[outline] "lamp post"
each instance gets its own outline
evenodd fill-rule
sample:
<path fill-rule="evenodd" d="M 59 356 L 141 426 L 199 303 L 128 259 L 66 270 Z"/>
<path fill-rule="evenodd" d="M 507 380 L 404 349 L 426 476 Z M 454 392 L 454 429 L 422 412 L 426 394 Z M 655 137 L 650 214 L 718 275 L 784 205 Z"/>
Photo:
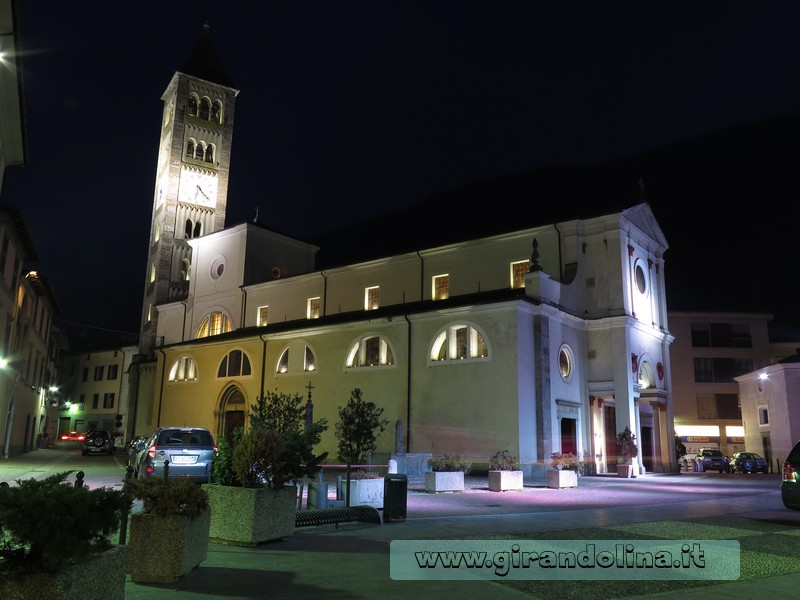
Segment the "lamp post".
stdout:
<path fill-rule="evenodd" d="M 15 374 L 15 378 L 10 393 L 6 427 L 4 437 L 2 459 L 9 459 L 9 454 L 12 428 L 14 419 L 15 399 L 14 393 L 17 384 L 20 378 L 20 373 L 8 366 L 8 361 L 5 359 L 0 359 L 0 368 L 10 368 Z"/>

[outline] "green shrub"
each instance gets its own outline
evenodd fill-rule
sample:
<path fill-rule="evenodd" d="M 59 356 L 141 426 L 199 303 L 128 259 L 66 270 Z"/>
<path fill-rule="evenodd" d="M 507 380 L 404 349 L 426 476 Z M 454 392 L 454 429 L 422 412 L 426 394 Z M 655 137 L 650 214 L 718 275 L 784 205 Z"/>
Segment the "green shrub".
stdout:
<path fill-rule="evenodd" d="M 517 457 L 510 454 L 509 450 L 502 450 L 494 454 L 489 460 L 489 469 L 491 470 L 514 471 L 519 469 L 519 463 Z"/>
<path fill-rule="evenodd" d="M 468 474 L 472 467 L 471 462 L 464 459 L 459 455 L 454 455 L 444 454 L 442 455 L 434 456 L 428 459 L 428 464 L 433 472 L 450 472 L 461 471 Z"/>
<path fill-rule="evenodd" d="M 335 435 L 338 440 L 338 459 L 346 464 L 361 465 L 366 463 L 368 453 L 376 450 L 377 446 L 376 441 L 378 436 L 385 431 L 388 421 L 381 418 L 384 410 L 378 407 L 372 402 L 364 400 L 360 389 L 356 388 L 351 391 L 351 396 L 346 405 L 338 408 L 339 420 L 335 426 Z"/>
<path fill-rule="evenodd" d="M 215 454 L 212 465 L 212 473 L 214 482 L 221 485 L 237 485 L 235 476 L 233 470 L 233 451 L 235 446 L 242 438 L 244 434 L 244 427 L 237 427 L 232 433 L 230 443 L 224 436 L 220 436 L 217 443 L 217 451 Z"/>
<path fill-rule="evenodd" d="M 196 518 L 210 507 L 207 493 L 194 480 L 188 477 L 176 476 L 166 480 L 162 477 L 156 477 L 125 480 L 123 490 L 142 502 L 143 513 L 159 516 L 181 515 Z"/>
<path fill-rule="evenodd" d="M 122 519 L 130 510 L 133 499 L 127 492 L 106 487 L 93 488 L 77 487 L 65 481 L 73 471 L 66 471 L 41 479 L 16 480 L 16 486 L 0 486 L 0 545 L 6 558 L 0 561 L 0 571 L 5 573 L 27 571 L 57 571 L 66 565 L 76 563 L 94 553 L 111 548 L 110 536 L 119 530 Z"/>
<path fill-rule="evenodd" d="M 350 479 L 353 480 L 376 479 L 381 479 L 384 477 L 377 472 L 362 470 L 355 470 L 350 473 Z"/>

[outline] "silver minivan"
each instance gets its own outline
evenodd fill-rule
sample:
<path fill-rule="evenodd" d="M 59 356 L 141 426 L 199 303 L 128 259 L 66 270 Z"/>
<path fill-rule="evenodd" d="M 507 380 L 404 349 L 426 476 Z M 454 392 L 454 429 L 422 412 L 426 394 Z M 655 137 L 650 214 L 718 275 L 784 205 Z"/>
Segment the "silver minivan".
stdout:
<path fill-rule="evenodd" d="M 168 466 L 167 477 L 182 476 L 189 476 L 199 483 L 207 483 L 212 481 L 212 463 L 217 449 L 212 435 L 207 429 L 195 427 L 160 427 L 147 439 L 138 470 L 138 476 L 145 478 L 156 476 L 164 477 L 166 465 Z"/>

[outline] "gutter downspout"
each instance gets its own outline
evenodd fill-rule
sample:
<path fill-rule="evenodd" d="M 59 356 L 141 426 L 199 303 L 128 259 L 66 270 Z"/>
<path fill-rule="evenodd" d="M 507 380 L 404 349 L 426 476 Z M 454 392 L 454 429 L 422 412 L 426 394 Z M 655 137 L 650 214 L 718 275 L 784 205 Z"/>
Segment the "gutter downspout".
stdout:
<path fill-rule="evenodd" d="M 405 314 L 404 317 L 408 327 L 407 330 L 407 338 L 408 342 L 407 347 L 408 364 L 407 371 L 407 412 L 406 435 L 406 440 L 405 449 L 406 453 L 411 453 L 411 439 L 412 397 L 411 354 L 411 350 L 412 346 L 411 341 L 411 324 L 407 314 Z"/>
<path fill-rule="evenodd" d="M 559 276 L 559 282 L 563 282 L 563 269 L 562 254 L 561 233 L 558 228 L 558 224 L 554 222 L 553 227 L 557 233 L 558 241 L 558 254 Z"/>
<path fill-rule="evenodd" d="M 263 335 L 259 336 L 263 344 L 262 363 L 261 375 L 260 388 L 260 396 L 264 396 L 264 390 L 266 367 L 266 363 L 267 341 Z"/>
<path fill-rule="evenodd" d="M 241 311 L 240 328 L 244 328 L 246 323 L 247 292 L 244 285 L 239 286 L 243 296 L 242 295 Z"/>
<path fill-rule="evenodd" d="M 324 278 L 323 295 L 322 316 L 327 316 L 327 292 L 328 278 L 325 271 L 320 271 L 320 275 Z"/>
<path fill-rule="evenodd" d="M 163 364 L 161 380 L 159 390 L 159 401 L 157 415 L 156 427 L 161 427 L 160 417 L 161 419 L 161 411 L 163 402 L 164 388 L 164 382 L 165 374 L 167 369 L 166 364 L 166 354 L 161 348 L 157 348 L 157 351 L 160 352 L 163 357 Z"/>

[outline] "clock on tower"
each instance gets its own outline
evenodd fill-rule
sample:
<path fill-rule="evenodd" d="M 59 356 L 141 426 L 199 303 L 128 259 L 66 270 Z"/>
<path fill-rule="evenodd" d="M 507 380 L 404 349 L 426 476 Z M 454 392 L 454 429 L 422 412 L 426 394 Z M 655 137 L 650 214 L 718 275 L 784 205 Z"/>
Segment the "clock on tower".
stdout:
<path fill-rule="evenodd" d="M 214 207 L 216 202 L 217 186 L 217 178 L 211 175 L 206 174 L 190 170 L 184 170 L 181 175 L 178 197 L 179 202 L 209 207 Z"/>

